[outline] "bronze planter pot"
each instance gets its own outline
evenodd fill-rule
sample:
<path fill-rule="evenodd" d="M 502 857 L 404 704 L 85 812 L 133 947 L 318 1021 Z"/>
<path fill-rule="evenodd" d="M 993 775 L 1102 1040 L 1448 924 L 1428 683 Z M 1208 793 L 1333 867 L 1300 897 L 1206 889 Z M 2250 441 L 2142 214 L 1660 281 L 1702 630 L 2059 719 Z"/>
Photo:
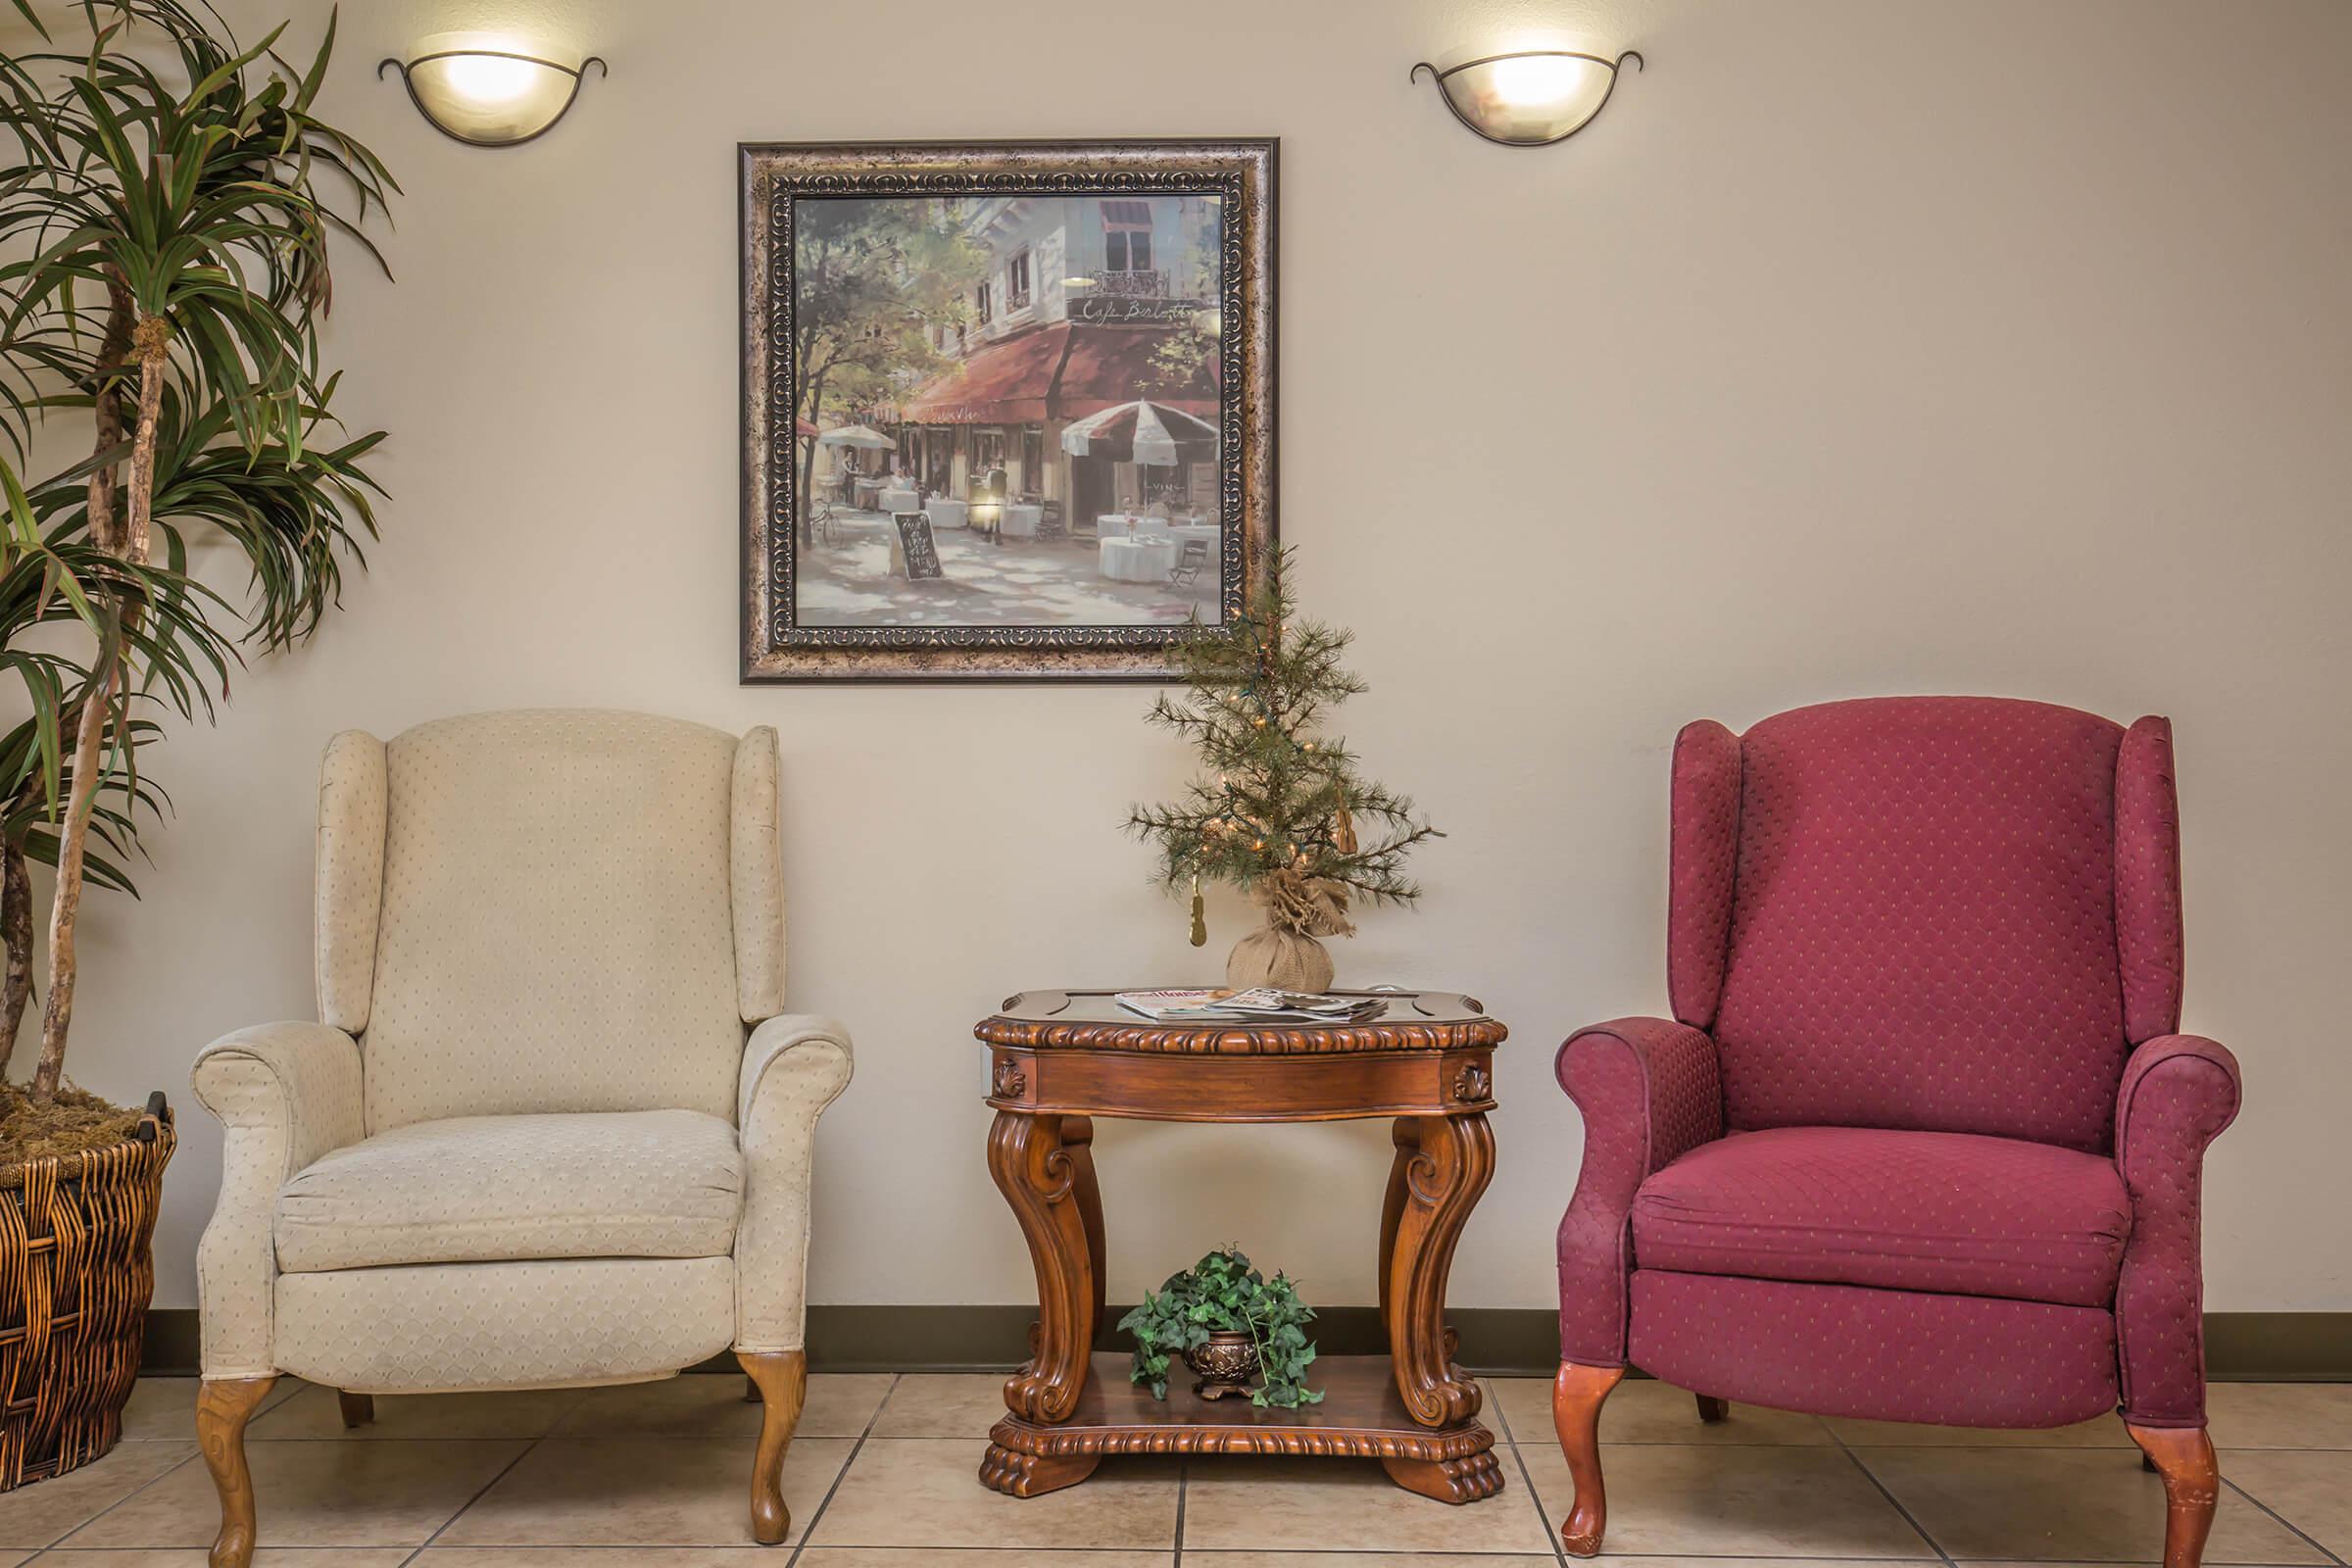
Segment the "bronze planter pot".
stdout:
<path fill-rule="evenodd" d="M 172 1112 L 160 1092 L 150 1097 L 144 1118 L 132 1138 L 112 1147 L 22 1163 L 0 1172 L 0 1492 L 64 1473 L 106 1454 L 121 1438 L 122 1412 L 137 1377 L 154 1279 L 151 1246 L 164 1171 L 176 1146 Z"/>
<path fill-rule="evenodd" d="M 1260 1357 L 1253 1337 L 1248 1333 L 1223 1332 L 1213 1334 L 1205 1345 L 1184 1351 L 1185 1364 L 1202 1380 L 1195 1385 L 1194 1393 L 1205 1400 L 1236 1395 L 1248 1395 L 1260 1374 Z"/>

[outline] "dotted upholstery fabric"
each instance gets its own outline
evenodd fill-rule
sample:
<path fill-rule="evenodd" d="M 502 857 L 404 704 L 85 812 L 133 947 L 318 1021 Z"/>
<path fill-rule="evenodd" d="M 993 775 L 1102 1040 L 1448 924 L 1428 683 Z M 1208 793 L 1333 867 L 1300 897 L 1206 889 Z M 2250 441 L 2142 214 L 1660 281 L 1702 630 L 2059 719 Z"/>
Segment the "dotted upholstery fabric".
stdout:
<path fill-rule="evenodd" d="M 803 1347 L 815 1124 L 824 1109 L 846 1089 L 854 1070 L 849 1034 L 838 1021 L 809 1015 L 779 1015 L 756 1028 L 746 1052 L 740 1115 L 748 1182 L 735 1247 L 737 1261 L 736 1348 L 757 1351 L 793 1350 Z"/>
<path fill-rule="evenodd" d="M 2113 1159 L 2048 1145 L 1964 1134 L 1847 1128 L 1786 1128 L 1731 1135 L 1695 1149 L 1642 1184 L 1631 1212 L 1638 1268 L 2025 1299 L 2104 1308 L 2111 1301 L 2131 1221 L 2131 1203 Z"/>
<path fill-rule="evenodd" d="M 1676 1019 L 1704 1030 L 1715 1021 L 1726 968 L 1740 825 L 1741 761 L 1739 739 L 1717 721 L 1699 720 L 1686 726 L 1677 737 L 1673 754 L 1668 955 L 1670 1003 Z"/>
<path fill-rule="evenodd" d="M 315 844 L 315 983 L 320 1021 L 356 1036 L 368 1028 L 379 930 L 388 789 L 384 743 L 366 732 L 346 731 L 330 740 L 321 762 Z"/>
<path fill-rule="evenodd" d="M 614 1258 L 432 1265 L 280 1275 L 276 1282 L 277 1368 L 312 1381 L 356 1392 L 387 1394 L 612 1384 L 662 1378 L 727 1349 L 731 1335 L 734 1263 L 724 1256 L 693 1259 Z"/>
<path fill-rule="evenodd" d="M 839 1022 L 782 1013 L 782 903 L 775 732 L 733 737 L 691 723 L 613 711 L 485 713 L 421 725 L 385 745 L 355 731 L 332 742 L 321 775 L 318 944 L 320 1005 L 365 1034 L 310 1023 L 270 1024 L 225 1036 L 198 1060 L 196 1094 L 227 1126 L 221 1193 L 198 1254 L 206 1376 L 300 1375 L 357 1390 L 416 1392 L 609 1383 L 663 1376 L 727 1347 L 789 1350 L 802 1345 L 813 1121 L 850 1078 L 850 1038 Z M 276 1235 L 280 1187 L 321 1165 L 375 1235 L 288 1237 L 294 1258 L 317 1272 L 280 1272 Z M 560 1129 L 592 1121 L 651 1130 L 677 1119 L 681 1145 L 633 1151 L 571 1145 Z M 544 1256 L 427 1264 L 382 1264 L 394 1252 L 515 1252 L 544 1253 L 614 1249 L 720 1253 L 694 1257 Z M 409 1157 L 469 1117 L 507 1117 L 534 1151 L 473 1145 Z M 351 1182 L 329 1156 L 375 1136 Z M 735 1171 L 729 1257 L 717 1207 Z M 295 1206 L 324 1196 L 318 1171 Z"/>
<path fill-rule="evenodd" d="M 1628 1301 L 1626 1283 L 1631 1266 L 1630 1210 L 1642 1182 L 1690 1150 L 1721 1136 L 1721 1099 L 1714 1047 L 1703 1032 L 1673 1020 L 1634 1017 L 1587 1028 L 1565 1041 L 1554 1061 L 1557 1079 L 1583 1114 L 1586 1141 L 1577 1191 L 1557 1233 L 1563 1358 L 1597 1365 L 1621 1365 L 1626 1357 Z"/>
<path fill-rule="evenodd" d="M 2136 1423 L 2155 1426 L 2203 1426 L 2205 1417 L 2201 1248 L 2201 1180 L 2205 1148 L 2236 1117 L 2241 1096 L 2239 1067 L 2231 1054 L 2211 1039 L 2178 1035 L 2158 1037 L 2139 1046 L 2129 1062 L 2117 1103 L 2118 1160 L 2137 1215 L 2133 1243 L 2125 1255 L 2116 1305 L 2125 1411 Z"/>
<path fill-rule="evenodd" d="M 2178 810 L 2170 720 L 2143 716 L 2127 731 L 2121 744 L 2116 778 L 2116 910 L 2126 1036 L 2136 1044 L 2179 1029 L 2183 990 L 2184 954 Z"/>
<path fill-rule="evenodd" d="M 221 1185 L 216 1208 L 199 1244 L 198 1264 L 202 1363 L 208 1377 L 236 1378 L 272 1376 L 274 1256 L 271 1231 L 275 1195 L 289 1178 L 332 1150 L 360 1141 L 364 1133 L 362 1054 L 351 1035 L 322 1023 L 283 1022 L 239 1029 L 203 1051 L 192 1071 L 192 1093 L 224 1126 Z"/>
<path fill-rule="evenodd" d="M 1677 1015 L 1710 1032 L 1632 1019 L 1570 1040 L 1558 1071 L 1586 1118 L 1585 1168 L 1559 1234 L 1563 1359 L 1616 1366 L 1631 1352 L 1650 1371 L 1711 1394 L 1798 1409 L 1986 1425 L 2045 1425 L 2084 1418 L 2122 1396 L 2128 1418 L 2150 1426 L 2203 1424 L 2200 1196 L 2203 1151 L 2237 1112 L 2238 1067 L 2218 1044 L 2177 1035 L 2182 968 L 2178 818 L 2169 722 L 2145 717 L 2128 729 L 2073 710 L 1994 699 L 1902 698 L 1826 705 L 1765 719 L 1742 736 L 1695 723 L 1676 743 L 1669 976 Z M 1745 1166 L 1774 1128 L 1816 1152 L 1840 1148 L 1836 1129 L 2017 1141 L 1978 1172 L 1945 1171 L 1917 1145 L 1898 1160 L 1818 1169 L 1814 1154 L 1762 1182 Z M 1657 1178 L 1662 1102 L 1691 1103 L 1719 1082 L 1722 1147 L 1700 1148 L 1633 1222 L 1643 1184 Z M 1720 995 L 1710 1000 L 1706 945 L 1727 850 L 1733 865 Z M 2111 1156 L 2129 1210 L 2114 1224 L 2115 1187 L 2080 1156 Z M 1669 1271 L 1666 1261 L 1798 1277 Z M 2123 1241 L 2110 1291 L 2097 1286 L 2113 1240 Z M 1723 793 L 1736 776 L 1737 808 L 1727 830 Z"/>
<path fill-rule="evenodd" d="M 332 1152 L 297 1174 L 278 1195 L 274 1229 L 278 1268 L 289 1273 L 424 1263 L 595 1257 L 696 1257 L 728 1255 L 732 1249 L 745 1186 L 744 1163 L 731 1122 L 696 1111 L 658 1110 L 457 1118 L 406 1125 Z"/>
<path fill-rule="evenodd" d="M 747 732 L 736 747 L 731 784 L 730 875 L 739 1015 L 745 1023 L 756 1023 L 782 1012 L 785 1005 L 785 940 L 780 839 L 780 760 L 777 731 L 761 725 Z"/>
<path fill-rule="evenodd" d="M 729 877 L 735 736 L 685 721 L 611 710 L 477 713 L 419 725 L 387 743 L 389 802 L 381 923 L 370 1023 L 365 1041 L 368 1131 L 458 1115 L 679 1108 L 731 1116 L 744 1039 L 738 1004 Z"/>
<path fill-rule="evenodd" d="M 1730 1128 L 1845 1125 L 1984 1133 L 2106 1152 L 2125 1050 L 2114 919 L 2114 798 L 2120 727 L 2097 716 L 2046 705 L 1991 699 L 1901 698 L 1829 704 L 1760 721 L 1741 738 L 1741 808 L 1730 954 L 1715 1028 Z"/>
<path fill-rule="evenodd" d="M 1832 1416 L 2001 1428 L 2048 1428 L 2090 1419 L 2113 1409 L 2117 1396 L 2113 1319 L 2106 1309 L 1998 1298 L 1675 1273 L 1643 1267 L 1633 1276 L 1633 1357 L 1643 1369 L 1672 1384 L 1733 1401 Z"/>

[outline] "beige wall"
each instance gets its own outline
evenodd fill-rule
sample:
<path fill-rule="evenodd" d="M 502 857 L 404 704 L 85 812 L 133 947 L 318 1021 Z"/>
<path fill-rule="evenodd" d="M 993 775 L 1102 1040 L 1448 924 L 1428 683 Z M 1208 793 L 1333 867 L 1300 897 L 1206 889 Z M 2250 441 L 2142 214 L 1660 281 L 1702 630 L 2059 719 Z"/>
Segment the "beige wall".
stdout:
<path fill-rule="evenodd" d="M 160 1236 L 160 1303 L 184 1305 L 219 1165 L 217 1130 L 183 1095 L 188 1059 L 219 1031 L 309 1010 L 310 830 L 317 755 L 330 731 L 518 704 L 631 706 L 784 734 L 793 1003 L 855 1025 L 859 1076 L 823 1125 L 812 1298 L 832 1302 L 1016 1301 L 1030 1289 L 1013 1227 L 984 1175 L 975 1017 L 1022 985 L 1209 978 L 1244 910 L 1221 899 L 1202 954 L 1117 828 L 1127 803 L 1174 788 L 1185 758 L 1143 726 L 1137 689 L 741 689 L 737 684 L 736 140 L 1280 133 L 1282 519 L 1315 612 L 1355 625 L 1372 689 L 1348 725 L 1374 772 L 1417 793 L 1449 836 L 1423 855 L 1424 909 L 1372 915 L 1340 956 L 1343 978 L 1469 987 L 1516 1028 L 1499 1069 L 1501 1172 L 1458 1257 L 1457 1301 L 1534 1307 L 1552 1299 L 1551 1232 L 1576 1176 L 1578 1120 L 1550 1080 L 1551 1048 L 1576 1023 L 1661 1006 L 1666 749 L 1678 724 L 1871 692 L 1994 692 L 2178 721 L 2190 902 L 2190 1021 L 2240 1053 L 2251 1103 L 2210 1171 L 2210 1304 L 2223 1309 L 2352 1308 L 2340 1122 L 2352 1086 L 2340 998 L 2352 924 L 2345 587 L 2352 563 L 2352 5 L 1626 0 L 1531 8 L 1653 62 L 1577 141 L 1536 152 L 1473 141 L 1406 68 L 1509 36 L 1523 14 L 1493 0 L 1214 0 L 1073 9 L 1057 0 L 693 3 L 374 0 L 348 6 L 327 102 L 405 180 L 391 286 L 347 267 L 332 333 L 352 415 L 389 426 L 387 538 L 316 647 L 249 673 L 219 729 L 178 736 L 151 761 L 179 804 L 140 902 L 92 900 L 76 1070 L 118 1098 L 172 1088 L 186 1127 Z M 1386 1131 L 1375 1125 L 1258 1134 L 1106 1125 L 1114 1299 L 1226 1240 L 1292 1269 L 1322 1302 L 1367 1302 Z M 419 34 L 505 16 L 611 57 L 565 125 L 521 151 L 477 153 L 434 135 L 372 66 Z M 293 8 L 307 48 L 325 0 L 237 1 L 245 23 Z"/>

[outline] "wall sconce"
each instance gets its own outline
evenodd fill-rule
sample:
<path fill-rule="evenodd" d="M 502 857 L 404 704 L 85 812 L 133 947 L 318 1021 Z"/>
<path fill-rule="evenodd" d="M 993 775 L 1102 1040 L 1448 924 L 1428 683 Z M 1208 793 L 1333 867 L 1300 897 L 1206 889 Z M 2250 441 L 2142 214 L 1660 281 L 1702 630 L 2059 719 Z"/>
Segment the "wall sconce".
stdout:
<path fill-rule="evenodd" d="M 398 68 L 412 101 L 430 124 L 452 138 L 471 146 L 504 147 L 530 141 L 552 128 L 570 109 L 589 65 L 609 75 L 607 62 L 591 55 L 576 69 L 510 49 L 487 47 L 445 47 L 418 54 L 409 60 L 386 59 L 378 66 L 379 80 L 387 69 Z"/>
<path fill-rule="evenodd" d="M 1412 81 L 1428 70 L 1453 117 L 1482 138 L 1507 146 L 1547 146 L 1575 134 L 1596 116 L 1611 95 L 1621 67 L 1630 60 L 1638 70 L 1646 64 L 1639 52 L 1629 50 L 1614 59 L 1567 50 L 1533 50 L 1485 56 L 1443 71 L 1429 61 L 1417 64 L 1407 77 Z"/>

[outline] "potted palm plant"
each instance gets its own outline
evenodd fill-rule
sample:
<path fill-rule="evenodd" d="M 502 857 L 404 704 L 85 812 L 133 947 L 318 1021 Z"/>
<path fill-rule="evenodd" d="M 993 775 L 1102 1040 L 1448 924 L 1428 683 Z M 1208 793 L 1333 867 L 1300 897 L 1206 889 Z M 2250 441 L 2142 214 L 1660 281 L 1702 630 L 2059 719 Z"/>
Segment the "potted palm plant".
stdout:
<path fill-rule="evenodd" d="M 16 27 L 34 43 L 0 56 L 0 134 L 10 141 L 0 208 L 0 427 L 15 462 L 0 460 L 8 512 L 0 563 L 0 667 L 21 683 L 31 715 L 0 739 L 1 1061 L 35 997 L 32 860 L 53 864 L 38 1055 L 27 1086 L 0 1085 L 0 1375 L 17 1395 L 0 1408 L 0 1491 L 76 1467 L 112 1447 L 137 1368 L 153 1274 L 148 1246 L 173 1129 L 161 1094 L 133 1111 L 73 1088 L 64 1076 L 77 974 L 74 934 L 85 885 L 128 889 L 139 831 L 163 800 L 140 759 L 170 717 L 209 716 L 245 646 L 267 653 L 304 641 L 338 599 L 343 563 L 374 529 L 365 459 L 383 433 L 342 438 L 329 408 L 337 380 L 319 369 L 318 324 L 330 299 L 329 237 L 349 238 L 381 265 L 360 227 L 397 186 L 372 153 L 312 112 L 334 43 L 334 24 L 305 70 L 274 52 L 283 28 L 244 49 L 211 9 L 169 0 L 13 1 Z M 189 574 L 189 534 L 201 529 L 234 544 L 251 567 L 246 602 L 235 604 Z M 36 429 L 84 428 L 89 456 L 46 478 L 23 482 Z M 43 8 L 77 31 L 53 39 Z"/>

